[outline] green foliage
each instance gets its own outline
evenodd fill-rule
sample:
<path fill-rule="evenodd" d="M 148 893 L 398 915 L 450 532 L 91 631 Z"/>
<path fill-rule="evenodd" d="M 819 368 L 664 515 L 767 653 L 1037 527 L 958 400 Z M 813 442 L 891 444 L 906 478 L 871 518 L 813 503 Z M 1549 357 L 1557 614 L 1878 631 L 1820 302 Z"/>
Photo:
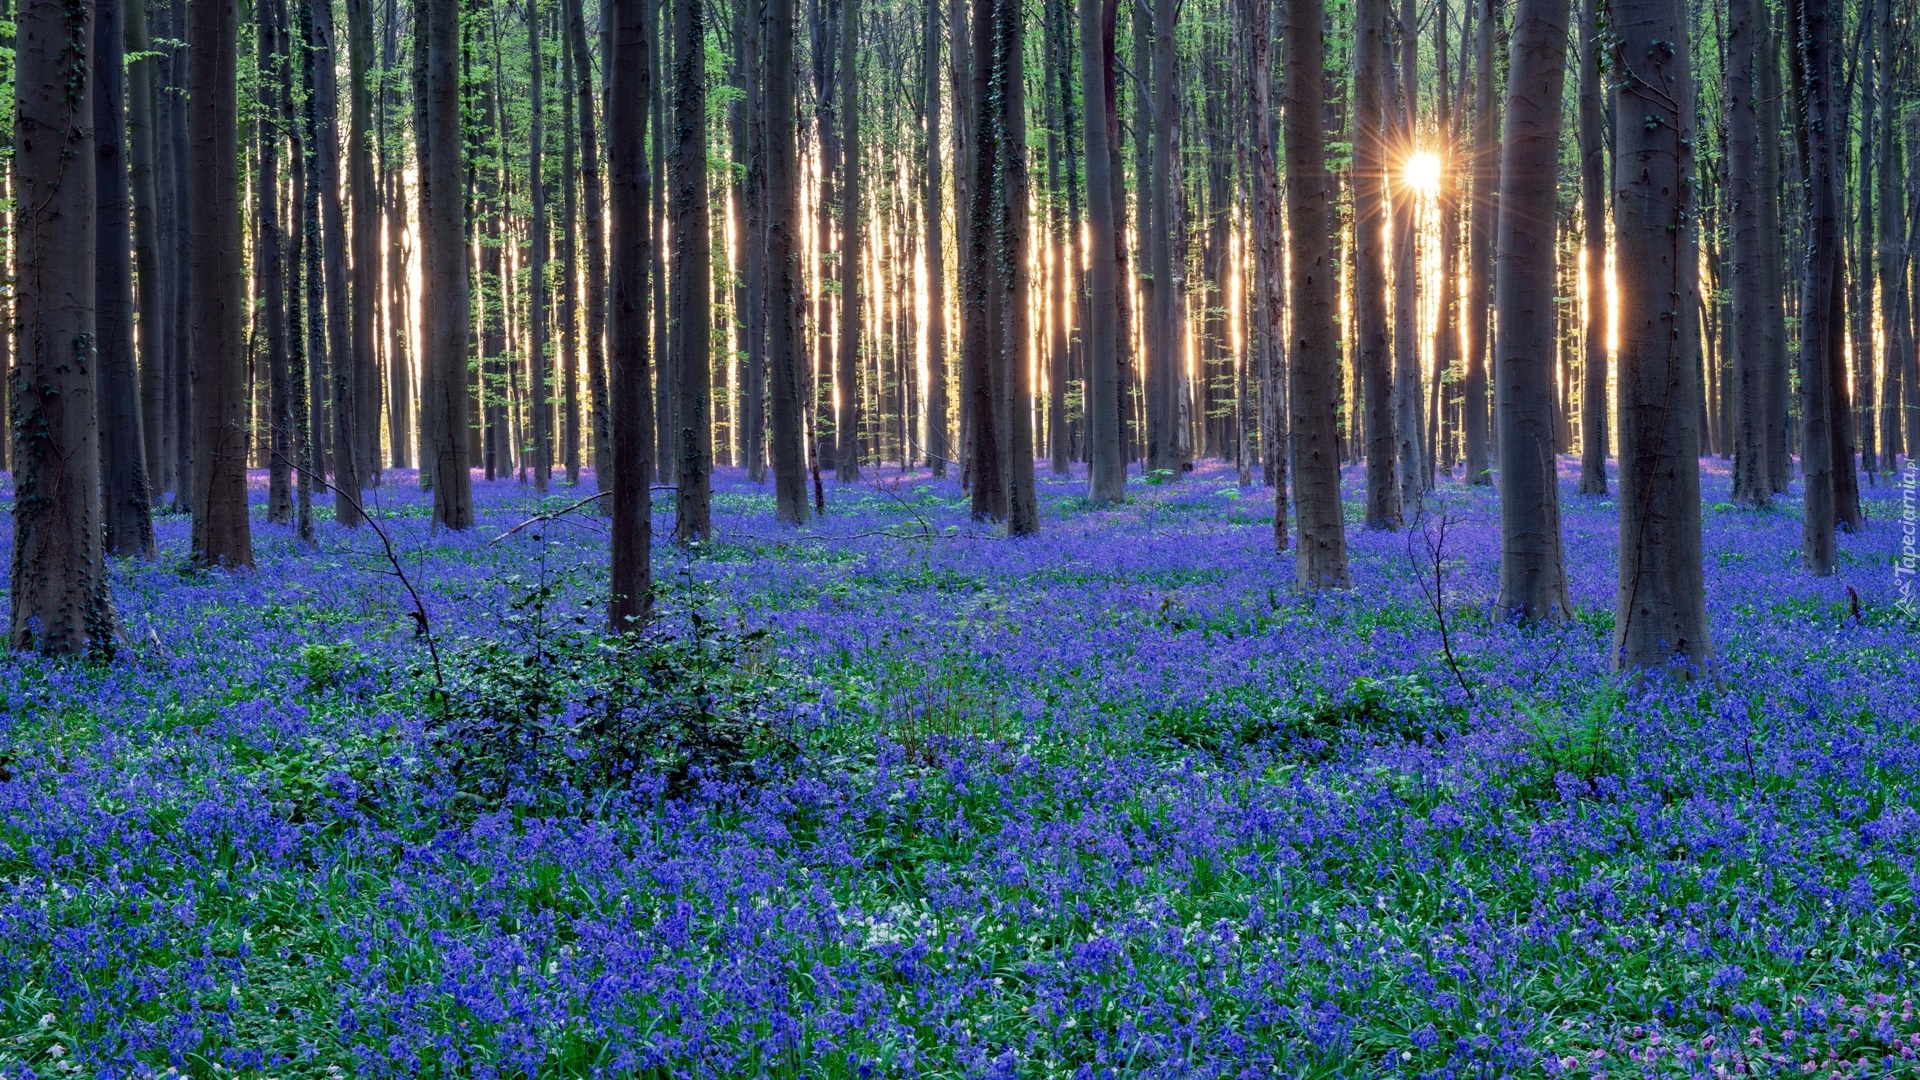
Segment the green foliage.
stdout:
<path fill-rule="evenodd" d="M 1615 718 L 1626 697 L 1617 687 L 1605 687 L 1586 699 L 1576 711 L 1520 701 L 1521 722 L 1535 765 L 1532 775 L 1521 786 L 1522 794 L 1536 798 L 1552 797 L 1562 777 L 1572 778 L 1590 792 L 1600 778 L 1620 775 L 1631 752 L 1625 732 Z"/>

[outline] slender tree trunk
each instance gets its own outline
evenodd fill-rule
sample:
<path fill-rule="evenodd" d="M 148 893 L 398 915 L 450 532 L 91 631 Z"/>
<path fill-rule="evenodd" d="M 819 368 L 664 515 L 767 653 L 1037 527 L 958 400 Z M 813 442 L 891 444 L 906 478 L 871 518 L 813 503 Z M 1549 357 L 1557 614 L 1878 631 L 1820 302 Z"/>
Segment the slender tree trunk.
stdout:
<path fill-rule="evenodd" d="M 1494 305 L 1497 328 L 1496 398 L 1500 412 L 1499 491 L 1502 542 L 1499 612 L 1531 621 L 1562 622 L 1572 615 L 1561 538 L 1554 432 L 1556 310 L 1555 293 L 1557 175 L 1569 14 L 1568 0 L 1518 0 L 1514 17 L 1501 166 L 1503 181 Z"/>
<path fill-rule="evenodd" d="M 1299 536 L 1295 564 L 1297 585 L 1305 589 L 1344 588 L 1349 582 L 1341 496 L 1338 426 L 1339 333 L 1335 323 L 1335 292 L 1339 273 L 1332 244 L 1333 178 L 1327 171 L 1324 127 L 1325 0 L 1283 0 L 1282 53 L 1287 226 L 1292 242 L 1292 260 L 1288 270 L 1289 305 L 1292 321 L 1290 352 L 1290 456 L 1297 489 Z"/>
<path fill-rule="evenodd" d="M 1728 198 L 1732 248 L 1732 318 L 1729 330 L 1733 338 L 1735 397 L 1733 500 L 1741 506 L 1766 507 L 1772 500 L 1764 379 L 1765 267 L 1776 242 L 1761 233 L 1759 156 L 1762 133 L 1759 121 L 1760 45 L 1765 9 L 1763 0 L 1735 0 L 1729 15 L 1724 108 L 1727 121 Z"/>
<path fill-rule="evenodd" d="M 606 62 L 609 83 L 608 144 L 612 252 L 609 326 L 612 417 L 615 434 L 611 505 L 612 526 L 610 627 L 618 634 L 641 628 L 650 620 L 652 606 L 651 529 L 652 436 L 645 423 L 644 401 L 649 389 L 646 323 L 649 266 L 653 241 L 648 219 L 649 192 L 642 160 L 651 91 L 653 49 L 645 9 L 652 0 L 611 0 L 612 43 Z"/>
<path fill-rule="evenodd" d="M 246 487 L 248 440 L 246 419 L 244 314 L 246 306 L 242 272 L 236 71 L 238 39 L 237 6 L 232 0 L 208 0 L 190 7 L 189 35 L 192 151 L 188 176 L 193 318 L 194 415 L 196 432 L 193 509 L 193 556 L 202 565 L 242 568 L 253 565 Z"/>
<path fill-rule="evenodd" d="M 679 392 L 676 384 L 679 368 L 672 345 L 666 255 L 680 243 L 666 204 L 670 183 L 663 173 L 668 157 L 665 101 L 668 91 L 665 77 L 672 70 L 668 52 L 672 35 L 660 33 L 660 6 L 672 0 L 649 0 L 646 11 L 646 36 L 652 51 L 652 69 L 663 77 L 649 81 L 651 156 L 643 160 L 651 217 L 650 263 L 652 356 L 655 366 L 650 430 L 655 441 L 654 464 L 659 483 L 670 486 L 677 483 L 679 419 L 677 415 Z"/>
<path fill-rule="evenodd" d="M 1795 86 L 1804 116 L 1817 119 L 1804 126 L 1801 141 L 1807 180 L 1806 275 L 1801 295 L 1801 343 L 1799 363 L 1802 411 L 1801 467 L 1805 482 L 1802 565 L 1817 576 L 1831 575 L 1838 568 L 1835 463 L 1831 402 L 1833 391 L 1830 360 L 1838 328 L 1833 324 L 1831 298 L 1839 282 L 1839 254 L 1842 241 L 1832 101 L 1833 52 L 1828 4 L 1823 0 L 1793 0 L 1789 17 L 1795 29 Z"/>
<path fill-rule="evenodd" d="M 1117 0 L 1078 0 L 1080 74 L 1086 137 L 1089 259 L 1088 282 L 1086 420 L 1089 456 L 1089 497 L 1097 506 L 1118 503 L 1125 500 L 1126 458 L 1120 402 L 1118 263 L 1117 256 L 1118 225 L 1113 196 L 1116 186 L 1112 168 L 1114 150 L 1109 141 L 1114 92 Z"/>
<path fill-rule="evenodd" d="M 1394 273 L 1392 386 L 1398 513 L 1403 521 L 1421 514 L 1425 485 L 1419 368 L 1418 305 L 1419 264 L 1416 246 L 1417 191 L 1407 182 L 1405 157 L 1416 144 L 1417 91 L 1417 20 L 1413 0 L 1401 0 L 1401 15 L 1396 26 L 1400 55 L 1400 66 L 1396 73 L 1390 55 L 1384 67 L 1392 88 L 1390 129 L 1400 150 L 1397 161 L 1390 158 L 1387 165 L 1391 182 Z"/>
<path fill-rule="evenodd" d="M 545 59 L 538 35 L 543 17 L 536 3 L 530 3 L 527 22 L 530 60 L 529 194 L 531 205 L 531 222 L 528 301 L 529 358 L 529 392 L 532 416 L 532 465 L 536 492 L 548 490 L 553 463 L 553 425 L 551 364 L 548 354 L 548 298 L 547 267 L 550 241 L 544 170 L 544 124 L 543 91 Z"/>
<path fill-rule="evenodd" d="M 709 268 L 711 260 L 707 178 L 706 131 L 705 10 L 703 0 L 674 0 L 673 147 L 669 164 L 672 193 L 673 234 L 671 362 L 678 367 L 675 451 L 677 455 L 676 540 L 683 545 L 705 541 L 710 535 L 712 447 L 711 441 Z"/>
<path fill-rule="evenodd" d="M 1490 320 L 1494 237 L 1498 212 L 1499 158 L 1496 142 L 1498 130 L 1496 74 L 1494 68 L 1494 44 L 1500 0 L 1476 0 L 1480 7 L 1476 41 L 1475 108 L 1471 151 L 1473 186 L 1469 225 L 1468 283 L 1465 305 L 1466 369 L 1463 384 L 1463 426 L 1467 483 L 1475 485 L 1491 484 L 1490 461 L 1491 452 L 1487 395 L 1488 324 Z"/>
<path fill-rule="evenodd" d="M 1388 52 L 1385 39 L 1387 0 L 1356 0 L 1353 61 L 1354 95 L 1353 143 L 1354 283 L 1353 317 L 1358 371 L 1365 400 L 1366 472 L 1366 520 L 1368 529 L 1396 529 L 1401 523 L 1395 464 L 1396 436 L 1393 403 L 1393 373 L 1387 300 L 1386 228 L 1387 224 L 1386 177 L 1389 169 L 1384 95 Z"/>
<path fill-rule="evenodd" d="M 309 407 L 309 381 L 307 377 L 307 320 L 305 316 L 305 262 L 307 255 L 304 208 L 308 206 L 305 129 L 294 109 L 293 25 L 287 9 L 288 0 L 269 0 L 275 36 L 284 49 L 279 69 L 277 94 L 281 125 L 287 134 L 290 183 L 288 213 L 291 225 L 286 231 L 286 280 L 283 306 L 286 313 L 288 358 L 287 377 L 289 422 L 291 426 L 291 458 L 295 467 L 293 520 L 298 540 L 309 544 L 315 539 L 312 506 L 313 477 L 318 473 Z"/>
<path fill-rule="evenodd" d="M 565 26 L 567 17 L 563 7 L 559 34 L 562 74 L 560 112 L 563 137 L 562 166 L 563 220 L 560 232 L 561 260 L 559 296 L 560 308 L 559 319 L 562 393 L 561 456 L 569 485 L 578 485 L 581 465 L 581 420 L 578 347 L 579 321 L 577 294 L 579 271 L 577 252 L 578 215 L 576 128 L 569 106 L 582 65 L 576 58 Z"/>
<path fill-rule="evenodd" d="M 380 255 L 379 204 L 373 160 L 372 104 L 369 74 L 373 61 L 371 0 L 346 0 L 349 59 L 349 136 L 347 146 L 348 185 L 351 202 L 350 357 L 352 372 L 351 436 L 354 456 L 353 480 L 363 489 L 377 484 L 382 460 L 380 449 L 380 407 L 381 385 L 375 341 L 381 260 Z"/>
<path fill-rule="evenodd" d="M 768 316 L 767 208 L 765 18 L 765 0 L 749 0 L 745 10 L 743 31 L 747 39 L 745 58 L 747 93 L 746 173 L 743 187 L 746 263 L 745 329 L 744 412 L 742 435 L 749 479 L 758 484 L 766 481 L 768 392 L 767 322 Z"/>
<path fill-rule="evenodd" d="M 271 524 L 292 524 L 294 511 L 292 485 L 294 460 L 290 389 L 294 371 L 289 364 L 286 287 L 279 197 L 282 106 L 279 99 L 279 77 L 284 58 L 273 4 L 256 0 L 258 62 L 261 136 L 254 193 L 256 210 L 256 266 L 270 388 L 268 416 L 269 484 L 267 519 Z"/>
<path fill-rule="evenodd" d="M 800 321 L 804 293 L 799 235 L 800 175 L 796 149 L 794 97 L 794 0 L 764 0 L 763 28 L 765 89 L 762 134 L 768 204 L 765 238 L 768 281 L 767 348 L 771 402 L 772 462 L 778 519 L 797 526 L 810 517 L 805 487 L 807 463 L 803 435 L 803 349 Z"/>
<path fill-rule="evenodd" d="M 610 476 L 613 435 L 610 428 L 604 343 L 606 262 L 605 236 L 602 224 L 602 186 L 593 107 L 593 78 L 581 0 L 563 0 L 574 55 L 578 58 L 577 115 L 580 145 L 580 176 L 583 225 L 586 243 L 586 264 L 584 270 L 585 327 L 584 333 L 593 439 L 593 464 L 597 484 L 605 490 Z"/>
<path fill-rule="evenodd" d="M 1900 419 L 1902 359 L 1912 351 L 1905 347 L 1908 331 L 1901 277 L 1901 250 L 1905 242 L 1904 201 L 1896 167 L 1900 149 L 1895 135 L 1900 109 L 1900 88 L 1894 77 L 1899 56 L 1893 0 L 1878 0 L 1879 36 L 1885 50 L 1878 72 L 1881 82 L 1882 111 L 1877 136 L 1876 183 L 1880 191 L 1877 270 L 1881 332 L 1883 336 L 1882 371 L 1878 423 L 1885 467 L 1892 474 L 1898 467 L 1897 457 L 1903 448 Z"/>
<path fill-rule="evenodd" d="M 1281 388 L 1283 375 L 1274 369 L 1285 363 L 1285 332 L 1282 290 L 1286 277 L 1283 242 L 1281 194 L 1276 171 L 1271 94 L 1271 0 L 1243 0 L 1243 19 L 1247 28 L 1248 54 L 1251 67 L 1248 122 L 1252 137 L 1251 159 L 1253 276 L 1249 318 L 1258 332 L 1262 454 L 1272 467 L 1270 479 L 1274 489 L 1274 544 L 1276 552 L 1288 548 L 1288 488 L 1286 456 L 1266 452 L 1267 447 L 1284 444 L 1288 430 Z"/>
<path fill-rule="evenodd" d="M 1149 392 L 1149 467 L 1177 480 L 1183 468 L 1180 433 L 1182 349 L 1178 319 L 1183 298 L 1176 279 L 1175 249 L 1179 242 L 1174 223 L 1176 192 L 1174 143 L 1178 126 L 1178 101 L 1174 67 L 1177 0 L 1153 0 L 1151 111 L 1152 123 L 1151 168 L 1152 231 L 1143 238 L 1149 246 L 1150 272 L 1154 281 L 1149 310 L 1150 387 Z"/>
<path fill-rule="evenodd" d="M 972 487 L 971 510 L 975 521 L 1004 519 L 1004 480 L 1001 438 L 1004 434 L 997 421 L 997 396 L 993 380 L 997 338 L 990 301 L 996 185 L 997 123 L 987 98 L 991 83 L 994 0 L 972 0 L 971 116 L 974 136 L 968 151 L 970 174 L 968 228 L 962 272 L 962 344 L 967 410 L 969 414 L 968 471 Z"/>
<path fill-rule="evenodd" d="M 1781 152 L 1782 131 L 1780 105 L 1784 93 L 1780 76 L 1779 44 L 1770 14 L 1763 9 L 1766 18 L 1761 32 L 1758 80 L 1759 122 L 1760 126 L 1758 170 L 1754 181 L 1759 202 L 1760 234 L 1767 256 L 1760 261 L 1764 315 L 1762 394 L 1770 486 L 1775 495 L 1787 492 L 1794 468 L 1789 451 L 1789 385 L 1786 326 L 1788 289 L 1783 276 L 1787 246 L 1780 208 Z"/>
<path fill-rule="evenodd" d="M 994 61 L 999 130 L 997 140 L 1000 195 L 994 227 L 996 238 L 996 286 L 1005 291 L 998 304 L 1002 322 L 995 380 L 1003 387 L 1002 428 L 1006 434 L 1005 473 L 1005 505 L 1009 536 L 1024 536 L 1038 533 L 1039 523 L 1035 485 L 1030 348 L 1029 168 L 1027 158 L 1023 10 L 1017 0 L 996 0 Z"/>
<path fill-rule="evenodd" d="M 140 409 L 140 381 L 134 350 L 133 268 L 130 249 L 131 199 L 125 131 L 125 62 L 119 0 L 94 0 L 92 123 L 94 127 L 95 215 L 93 266 L 95 277 L 94 341 L 105 547 L 108 555 L 153 558 L 155 547 Z"/>
<path fill-rule="evenodd" d="M 837 404 L 835 419 L 835 477 L 843 483 L 859 479 L 860 447 L 859 345 L 863 330 L 859 275 L 862 253 L 861 193 L 857 48 L 859 33 L 859 0 L 843 0 L 836 42 L 839 51 L 837 107 L 842 128 L 839 200 L 840 246 L 838 265 L 840 292 L 837 359 L 834 369 Z"/>
<path fill-rule="evenodd" d="M 1877 484 L 1879 468 L 1877 457 L 1877 430 L 1873 420 L 1875 409 L 1873 295 L 1876 218 L 1874 210 L 1874 152 L 1877 130 L 1874 68 L 1882 65 L 1875 60 L 1874 36 L 1877 23 L 1866 1 L 1862 5 L 1863 38 L 1858 50 L 1857 62 L 1860 76 L 1861 110 L 1856 167 L 1858 198 L 1854 213 L 1857 226 L 1850 291 L 1853 367 L 1851 383 L 1860 405 L 1849 416 L 1850 423 L 1858 425 L 1857 440 L 1861 467 L 1871 484 Z"/>
<path fill-rule="evenodd" d="M 1599 36 L 1599 8 L 1603 0 L 1582 0 L 1578 131 L 1581 159 L 1581 195 L 1585 249 L 1583 272 L 1586 299 L 1583 343 L 1583 380 L 1581 414 L 1582 469 L 1579 489 L 1582 494 L 1604 496 L 1608 494 L 1607 453 L 1609 440 L 1607 399 L 1608 335 L 1608 295 L 1605 275 L 1606 255 L 1606 208 L 1607 168 L 1603 127 L 1603 88 L 1600 66 L 1603 45 Z"/>
<path fill-rule="evenodd" d="M 139 315 L 137 328 L 140 366 L 140 403 L 143 452 L 150 497 L 156 503 L 164 492 L 165 456 L 166 341 L 168 281 L 162 267 L 156 165 L 155 63 L 143 0 L 127 0 L 125 46 L 135 58 L 127 67 L 128 89 L 127 129 L 134 218 L 134 259 L 138 280 Z"/>
<path fill-rule="evenodd" d="M 422 0 L 427 15 L 425 72 L 427 157 L 420 175 L 424 335 L 422 369 L 427 372 L 423 427 L 428 435 L 434 494 L 433 523 L 441 527 L 460 531 L 473 526 L 470 462 L 467 359 L 469 291 L 463 215 L 461 96 L 457 0 Z"/>
<path fill-rule="evenodd" d="M 346 228 L 340 200 L 334 36 L 335 31 L 330 0 L 309 0 L 313 37 L 312 94 L 317 123 L 314 151 L 320 208 L 326 327 L 324 358 L 331 388 L 332 438 L 336 518 L 342 526 L 356 526 L 361 521 L 354 506 L 361 488 L 357 442 L 357 376 L 359 369 L 350 332 Z"/>
<path fill-rule="evenodd" d="M 1611 59 L 1616 118 L 1645 117 L 1645 121 L 1618 124 L 1613 186 L 1619 297 L 1620 549 L 1614 646 L 1617 666 L 1634 669 L 1657 669 L 1678 655 L 1699 666 L 1713 656 L 1705 614 L 1699 490 L 1699 434 L 1694 406 L 1699 378 L 1694 319 L 1697 308 L 1697 251 L 1686 235 L 1695 222 L 1689 181 L 1693 175 L 1694 104 L 1687 15 L 1681 0 L 1612 0 L 1614 49 Z"/>
<path fill-rule="evenodd" d="M 115 632 L 99 517 L 100 458 L 95 385 L 95 169 L 71 165 L 94 158 L 92 79 L 72 77 L 87 68 L 94 7 L 43 0 L 24 0 L 17 9 L 14 78 L 15 267 L 17 355 L 10 371 L 14 478 L 10 640 L 13 648 L 51 654 L 112 654 Z"/>

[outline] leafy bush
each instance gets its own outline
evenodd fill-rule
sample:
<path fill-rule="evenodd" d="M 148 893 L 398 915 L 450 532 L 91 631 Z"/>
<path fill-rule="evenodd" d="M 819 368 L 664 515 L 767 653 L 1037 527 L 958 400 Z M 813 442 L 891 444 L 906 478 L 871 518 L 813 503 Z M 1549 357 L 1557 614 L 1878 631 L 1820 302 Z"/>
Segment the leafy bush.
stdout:
<path fill-rule="evenodd" d="M 597 793 L 643 777 L 658 777 L 669 794 L 684 794 L 704 779 L 743 783 L 797 755 L 791 729 L 799 705 L 798 685 L 775 664 L 768 633 L 717 619 L 694 607 L 678 619 L 618 637 L 606 637 L 584 619 L 556 620 L 548 617 L 556 586 L 537 585 L 516 600 L 506 621 L 513 633 L 460 640 L 445 652 L 446 682 L 434 731 L 461 795 L 494 806 L 516 791 L 531 797 Z"/>

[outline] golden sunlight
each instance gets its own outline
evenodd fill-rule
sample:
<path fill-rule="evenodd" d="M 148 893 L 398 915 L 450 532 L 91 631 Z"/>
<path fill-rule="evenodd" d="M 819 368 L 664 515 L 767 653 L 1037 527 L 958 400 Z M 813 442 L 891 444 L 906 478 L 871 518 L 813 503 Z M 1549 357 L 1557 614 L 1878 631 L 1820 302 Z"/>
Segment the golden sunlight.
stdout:
<path fill-rule="evenodd" d="M 1426 151 L 1417 151 L 1407 158 L 1404 168 L 1406 183 L 1421 195 L 1436 195 L 1440 190 L 1443 168 L 1439 157 Z"/>

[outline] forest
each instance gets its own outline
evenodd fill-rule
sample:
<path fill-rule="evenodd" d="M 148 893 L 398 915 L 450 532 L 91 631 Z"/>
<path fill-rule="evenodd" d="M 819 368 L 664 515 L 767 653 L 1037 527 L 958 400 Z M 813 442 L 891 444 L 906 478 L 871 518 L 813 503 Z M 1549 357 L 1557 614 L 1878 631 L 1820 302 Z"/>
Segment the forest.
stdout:
<path fill-rule="evenodd" d="M 1896 1076 L 1920 1073 L 1920 461 L 1920 3 L 1915 0 L 183 0 L 179 0 L 0 0 L 0 369 L 0 541 L 9 551 L 0 673 L 0 1077 L 1551 1077 Z"/>

